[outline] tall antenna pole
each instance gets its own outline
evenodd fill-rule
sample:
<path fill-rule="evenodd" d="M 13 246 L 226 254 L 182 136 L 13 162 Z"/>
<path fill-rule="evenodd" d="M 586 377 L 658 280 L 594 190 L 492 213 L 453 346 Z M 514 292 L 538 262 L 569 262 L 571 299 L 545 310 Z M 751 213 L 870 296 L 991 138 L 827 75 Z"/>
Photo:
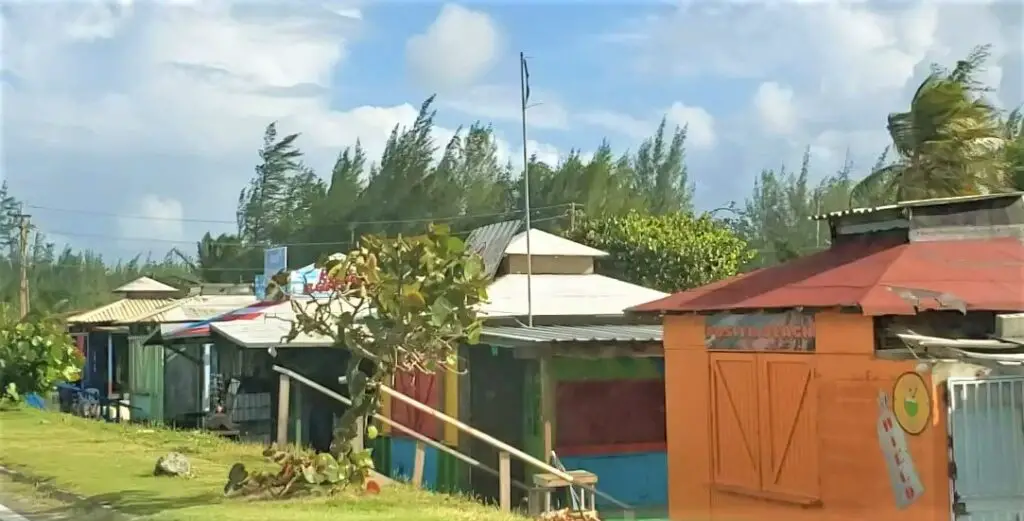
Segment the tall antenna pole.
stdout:
<path fill-rule="evenodd" d="M 531 243 L 531 220 L 529 164 L 529 158 L 527 148 L 527 104 L 529 96 L 528 71 L 525 55 L 521 51 L 520 56 L 521 100 L 522 129 L 524 196 L 525 213 L 526 239 L 527 297 L 527 325 L 533 328 L 532 297 L 532 266 Z"/>
<path fill-rule="evenodd" d="M 19 214 L 19 255 L 20 281 L 19 288 L 20 316 L 23 320 L 27 315 L 29 311 L 29 288 L 27 267 L 28 263 L 29 216 L 26 214 Z"/>

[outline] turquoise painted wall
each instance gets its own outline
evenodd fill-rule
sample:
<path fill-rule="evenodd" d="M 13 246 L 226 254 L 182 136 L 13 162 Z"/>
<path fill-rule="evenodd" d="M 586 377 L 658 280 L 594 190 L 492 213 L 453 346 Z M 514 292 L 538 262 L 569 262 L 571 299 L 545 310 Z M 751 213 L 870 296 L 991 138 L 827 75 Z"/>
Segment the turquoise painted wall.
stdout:
<path fill-rule="evenodd" d="M 635 507 L 660 507 L 668 504 L 667 454 L 663 451 L 659 452 L 631 453 L 607 455 L 569 456 L 561 457 L 562 463 L 569 469 L 584 469 L 598 475 L 598 489 L 625 503 Z M 599 510 L 604 506 L 612 507 L 599 498 L 598 503 Z"/>

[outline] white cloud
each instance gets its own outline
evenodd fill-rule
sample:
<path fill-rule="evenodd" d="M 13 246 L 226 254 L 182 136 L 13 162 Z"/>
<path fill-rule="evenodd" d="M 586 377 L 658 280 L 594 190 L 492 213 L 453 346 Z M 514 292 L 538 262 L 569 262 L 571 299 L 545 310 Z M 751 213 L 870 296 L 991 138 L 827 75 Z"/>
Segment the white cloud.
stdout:
<path fill-rule="evenodd" d="M 750 171 L 799 155 L 807 146 L 830 167 L 841 163 L 849 151 L 855 162 L 866 169 L 886 145 L 885 120 L 887 113 L 903 109 L 933 62 L 951 66 L 978 44 L 993 43 L 992 56 L 981 79 L 997 89 L 995 101 L 1008 108 L 1022 103 L 1024 88 L 1021 39 L 1024 9 L 1019 3 L 1001 0 L 977 2 L 942 2 L 927 0 L 894 3 L 877 1 L 835 2 L 686 2 L 614 28 L 604 42 L 622 49 L 641 80 L 661 84 L 675 81 L 722 86 L 759 85 L 748 106 L 737 111 L 715 111 L 717 137 L 737 145 Z M 752 118 L 762 124 L 749 125 Z"/>
<path fill-rule="evenodd" d="M 129 215 L 180 215 L 192 219 L 232 221 L 238 191 L 250 177 L 264 126 L 277 120 L 279 133 L 302 132 L 299 142 L 309 164 L 322 173 L 328 171 L 338 150 L 360 140 L 370 158 L 378 158 L 394 125 L 411 125 L 420 107 L 410 104 L 346 106 L 334 90 L 351 44 L 361 33 L 362 16 L 356 4 L 345 0 L 300 4 L 193 2 L 142 4 L 118 11 L 117 24 L 87 12 L 95 5 L 69 2 L 7 6 L 2 12 L 4 70 L 2 116 L 5 127 L 19 130 L 3 135 L 4 168 L 0 170 L 27 201 L 54 207 L 81 208 L 96 203 L 107 212 Z M 67 232 L 69 239 L 88 232 L 88 246 L 107 251 L 113 246 L 103 236 L 195 238 L 205 231 L 233 231 L 230 224 L 177 222 L 174 229 L 159 220 L 126 222 L 86 215 L 77 221 L 55 213 L 39 216 L 42 228 Z M 167 249 L 172 243 L 120 243 L 120 252 Z M 440 148 L 452 136 L 453 130 L 437 126 L 433 135 Z M 553 120 L 566 117 L 553 111 Z"/>
<path fill-rule="evenodd" d="M 429 89 L 443 92 L 470 86 L 491 68 L 501 51 L 501 35 L 497 26 L 488 14 L 450 3 L 443 6 L 438 16 L 424 32 L 410 37 L 406 44 L 406 58 L 408 67 L 415 77 Z"/>
<path fill-rule="evenodd" d="M 129 208 L 132 213 L 118 218 L 119 229 L 123 237 L 130 238 L 153 238 L 159 241 L 181 241 L 184 237 L 184 210 L 181 202 L 176 199 L 148 193 Z"/>
<path fill-rule="evenodd" d="M 604 109 L 587 111 L 577 115 L 580 121 L 630 138 L 636 142 L 650 137 L 656 132 L 661 116 L 665 118 L 670 130 L 672 126 L 687 127 L 687 146 L 692 150 L 707 151 L 713 149 L 718 140 L 715 119 L 705 108 L 687 105 L 681 102 L 675 102 L 660 114 L 649 114 L 645 117 L 638 117 L 622 112 Z"/>
<path fill-rule="evenodd" d="M 584 112 L 578 115 L 578 119 L 584 123 L 602 128 L 625 135 L 635 140 L 641 140 L 650 136 L 656 124 L 651 121 L 635 117 L 625 113 L 602 109 Z"/>
<path fill-rule="evenodd" d="M 509 121 L 521 122 L 521 101 L 519 88 L 488 84 L 472 86 L 438 98 L 442 105 L 470 115 L 488 120 Z M 527 122 L 530 127 L 546 129 L 566 129 L 569 125 L 569 114 L 554 94 L 542 91 L 531 93 L 532 103 L 527 110 Z"/>
<path fill-rule="evenodd" d="M 674 102 L 666 114 L 667 121 L 681 127 L 687 127 L 687 142 L 690 147 L 699 150 L 706 150 L 714 147 L 717 140 L 714 117 L 706 110 L 700 107 L 688 106 L 680 102 Z"/>
<path fill-rule="evenodd" d="M 796 129 L 798 117 L 794 99 L 794 93 L 792 89 L 772 81 L 761 83 L 755 94 L 753 102 L 757 114 L 764 129 L 775 134 L 786 135 L 790 134 Z"/>

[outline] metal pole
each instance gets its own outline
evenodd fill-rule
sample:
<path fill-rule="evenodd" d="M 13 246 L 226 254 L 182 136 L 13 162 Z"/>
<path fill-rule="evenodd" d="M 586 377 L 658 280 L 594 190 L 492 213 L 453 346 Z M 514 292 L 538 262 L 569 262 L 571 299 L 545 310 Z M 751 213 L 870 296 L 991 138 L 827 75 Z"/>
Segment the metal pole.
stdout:
<path fill-rule="evenodd" d="M 19 214 L 19 290 L 20 318 L 24 319 L 27 315 L 29 311 L 29 291 L 28 272 L 27 268 L 28 264 L 28 250 L 29 230 L 30 226 L 29 221 L 29 215 L 25 214 Z"/>
<path fill-rule="evenodd" d="M 527 296 L 527 323 L 529 327 L 533 327 L 532 299 L 532 266 L 531 241 L 530 181 L 529 176 L 529 157 L 527 149 L 527 70 L 525 54 L 520 52 L 521 103 L 522 128 L 524 195 L 526 238 Z"/>

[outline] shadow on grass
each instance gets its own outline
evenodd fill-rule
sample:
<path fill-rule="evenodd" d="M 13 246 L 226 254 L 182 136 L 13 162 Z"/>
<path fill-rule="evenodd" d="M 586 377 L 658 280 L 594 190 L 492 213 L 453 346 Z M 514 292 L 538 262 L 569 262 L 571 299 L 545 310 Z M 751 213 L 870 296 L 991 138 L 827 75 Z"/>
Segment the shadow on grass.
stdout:
<path fill-rule="evenodd" d="M 128 490 L 114 493 L 97 495 L 78 499 L 65 505 L 39 514 L 65 514 L 70 511 L 90 513 L 89 519 L 101 519 L 118 520 L 126 518 L 146 517 L 164 512 L 216 503 L 222 496 L 218 494 L 202 494 L 191 496 L 170 498 L 161 496 L 151 491 L 137 490 Z M 99 513 L 105 511 L 110 515 L 100 517 L 94 517 Z"/>

